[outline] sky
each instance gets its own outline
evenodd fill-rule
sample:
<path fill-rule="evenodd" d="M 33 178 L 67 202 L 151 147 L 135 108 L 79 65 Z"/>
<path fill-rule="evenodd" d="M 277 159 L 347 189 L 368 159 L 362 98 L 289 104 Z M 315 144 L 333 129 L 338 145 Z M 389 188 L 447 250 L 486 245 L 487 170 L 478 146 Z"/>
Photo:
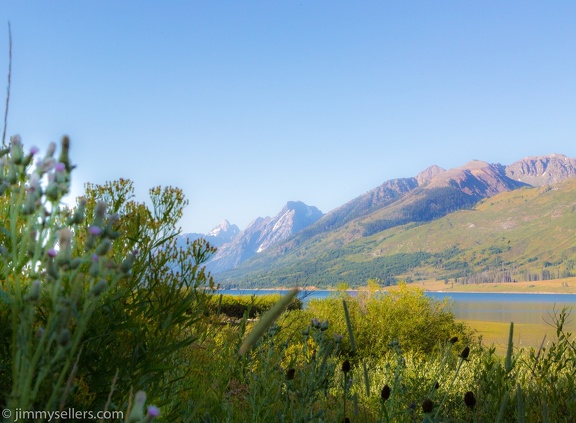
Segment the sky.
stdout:
<path fill-rule="evenodd" d="M 342 1 L 338 0 L 74 1 L 4 0 L 0 9 L 0 97 L 4 97 L 8 71 L 8 21 L 12 32 L 12 79 L 7 134 L 20 134 L 25 145 L 42 149 L 66 133 L 72 138 L 71 157 L 77 168 L 73 174 L 73 197 L 81 195 L 86 182 L 101 184 L 123 177 L 134 181 L 137 201 L 147 201 L 149 189 L 157 185 L 180 187 L 189 201 L 181 223 L 182 231 L 205 233 L 225 219 L 244 229 L 255 217 L 275 216 L 288 201 L 300 200 L 326 213 L 390 179 L 413 176 L 433 164 L 449 169 L 475 159 L 508 165 L 524 157 L 559 153 L 576 158 L 576 1 L 469 1 L 417 0 Z"/>

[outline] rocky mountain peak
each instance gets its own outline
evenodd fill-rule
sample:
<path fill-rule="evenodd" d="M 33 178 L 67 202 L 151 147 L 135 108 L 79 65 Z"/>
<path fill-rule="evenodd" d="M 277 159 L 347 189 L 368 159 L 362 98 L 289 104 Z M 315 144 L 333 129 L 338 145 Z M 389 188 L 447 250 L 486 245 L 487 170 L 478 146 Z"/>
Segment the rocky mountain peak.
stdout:
<path fill-rule="evenodd" d="M 438 174 L 430 180 L 426 188 L 453 187 L 460 189 L 464 193 L 480 199 L 486 197 L 490 197 L 504 191 L 508 191 L 519 188 L 526 185 L 525 183 L 511 179 L 506 174 L 505 167 L 499 164 L 492 164 L 478 160 L 473 160 L 463 166 L 454 168 Z"/>
<path fill-rule="evenodd" d="M 221 246 L 214 257 L 208 265 L 209 269 L 216 273 L 235 267 L 244 261 L 263 251 L 273 244 L 284 240 L 295 234 L 320 219 L 324 214 L 315 207 L 307 205 L 300 201 L 289 201 L 275 217 L 256 218 L 248 227 L 228 243 Z"/>
<path fill-rule="evenodd" d="M 421 186 L 425 185 L 436 176 L 441 173 L 445 172 L 445 169 L 442 168 L 436 165 L 432 165 L 421 172 L 415 177 L 417 181 L 419 186 Z"/>
<path fill-rule="evenodd" d="M 237 225 L 231 223 L 225 219 L 224 221 L 212 229 L 207 235 L 209 237 L 215 237 L 219 238 L 224 242 L 228 242 L 237 235 L 240 231 Z"/>
<path fill-rule="evenodd" d="M 541 186 L 555 183 L 576 176 L 576 159 L 560 154 L 551 154 L 546 156 L 532 157 L 527 157 L 506 167 L 506 175 L 512 179 L 526 183 L 535 186 Z"/>

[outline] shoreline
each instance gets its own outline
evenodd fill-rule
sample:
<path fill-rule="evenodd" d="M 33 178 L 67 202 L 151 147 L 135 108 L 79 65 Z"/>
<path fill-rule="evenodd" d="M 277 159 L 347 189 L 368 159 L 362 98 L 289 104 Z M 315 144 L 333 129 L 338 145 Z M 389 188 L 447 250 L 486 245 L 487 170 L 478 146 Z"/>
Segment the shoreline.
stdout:
<path fill-rule="evenodd" d="M 466 284 L 433 279 L 423 280 L 407 283 L 406 287 L 416 287 L 421 289 L 425 292 L 449 294 L 452 293 L 480 293 L 503 294 L 576 294 L 576 277 L 568 277 L 556 279 L 536 281 L 496 282 L 490 282 L 475 284 Z M 239 291 L 251 289 L 264 292 L 269 291 L 289 290 L 295 287 L 279 286 L 277 287 L 253 288 L 232 288 L 234 289 L 222 288 L 232 291 Z M 332 287 L 326 288 L 322 288 L 312 285 L 307 285 L 297 288 L 306 292 L 323 291 L 337 292 L 339 289 Z M 357 288 L 350 288 L 346 290 L 349 292 L 354 292 L 370 290 L 368 286 L 362 286 Z M 386 287 L 378 286 L 377 292 L 385 292 L 396 287 L 396 286 Z"/>
<path fill-rule="evenodd" d="M 464 294 L 537 294 L 545 295 L 547 294 L 554 295 L 576 295 L 576 292 L 545 291 L 497 291 L 475 290 L 439 290 L 423 289 L 424 292 L 437 293 L 443 293 L 447 294 L 451 293 Z M 267 291 L 271 292 L 284 291 L 289 291 L 295 288 L 279 287 L 274 288 L 221 288 L 217 291 L 223 290 L 230 291 Z M 339 290 L 327 288 L 325 289 L 321 288 L 309 289 L 297 287 L 300 291 L 307 292 L 323 291 L 332 292 L 337 292 Z M 361 288 L 357 289 L 348 289 L 344 292 L 356 292 L 367 291 L 364 289 Z M 373 291 L 381 293 L 389 291 L 391 289 L 382 289 Z"/>

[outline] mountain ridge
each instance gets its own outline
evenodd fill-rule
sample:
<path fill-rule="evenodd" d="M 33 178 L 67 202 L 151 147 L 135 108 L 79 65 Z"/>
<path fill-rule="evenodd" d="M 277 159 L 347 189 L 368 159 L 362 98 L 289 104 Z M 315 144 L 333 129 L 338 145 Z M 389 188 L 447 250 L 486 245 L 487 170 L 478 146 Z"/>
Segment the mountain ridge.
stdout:
<path fill-rule="evenodd" d="M 380 234 L 399 226 L 412 225 L 423 225 L 460 210 L 470 208 L 479 201 L 504 193 L 536 185 L 543 186 L 548 181 L 562 181 L 576 176 L 576 161 L 560 154 L 540 157 L 527 157 L 507 166 L 475 160 L 461 167 L 445 170 L 437 166 L 431 166 L 412 178 L 400 178 L 387 181 L 379 186 L 333 210 L 314 223 L 287 239 L 273 244 L 265 251 L 239 265 L 238 269 L 219 276 L 220 281 L 233 284 L 235 278 L 244 280 L 255 276 L 254 272 L 274 263 L 274 268 L 290 267 L 289 271 L 294 271 L 294 266 L 285 265 L 290 261 L 303 263 L 304 257 L 308 266 L 314 266 L 310 261 L 310 254 L 318 262 L 332 254 L 336 254 L 350 244 Z M 525 182 L 529 175 L 532 185 Z"/>

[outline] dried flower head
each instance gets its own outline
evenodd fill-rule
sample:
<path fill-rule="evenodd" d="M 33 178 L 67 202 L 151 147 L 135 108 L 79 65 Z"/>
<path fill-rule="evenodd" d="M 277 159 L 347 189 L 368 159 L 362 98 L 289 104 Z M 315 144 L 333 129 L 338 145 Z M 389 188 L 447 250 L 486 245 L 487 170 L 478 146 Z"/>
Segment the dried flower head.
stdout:
<path fill-rule="evenodd" d="M 291 368 L 287 370 L 286 375 L 286 379 L 289 380 L 293 380 L 295 376 L 295 372 L 296 372 L 294 368 Z"/>
<path fill-rule="evenodd" d="M 381 391 L 381 397 L 383 401 L 385 401 L 389 399 L 391 393 L 391 389 L 388 384 L 385 384 Z"/>
<path fill-rule="evenodd" d="M 476 404 L 476 399 L 473 392 L 469 391 L 465 393 L 464 397 L 464 401 L 467 407 L 471 410 L 473 410 Z"/>
<path fill-rule="evenodd" d="M 457 341 L 458 343 L 459 338 L 456 336 L 452 337 L 449 340 L 449 341 L 453 346 Z"/>
<path fill-rule="evenodd" d="M 348 373 L 349 372 L 351 368 L 351 364 L 349 360 L 345 360 L 342 364 L 342 368 L 341 369 L 344 373 Z"/>
<path fill-rule="evenodd" d="M 470 349 L 467 345 L 462 351 L 460 354 L 460 356 L 463 360 L 467 360 L 470 352 Z"/>
<path fill-rule="evenodd" d="M 423 413 L 431 413 L 433 410 L 434 405 L 433 401 L 429 398 L 427 398 L 423 401 L 422 405 L 422 409 Z"/>

